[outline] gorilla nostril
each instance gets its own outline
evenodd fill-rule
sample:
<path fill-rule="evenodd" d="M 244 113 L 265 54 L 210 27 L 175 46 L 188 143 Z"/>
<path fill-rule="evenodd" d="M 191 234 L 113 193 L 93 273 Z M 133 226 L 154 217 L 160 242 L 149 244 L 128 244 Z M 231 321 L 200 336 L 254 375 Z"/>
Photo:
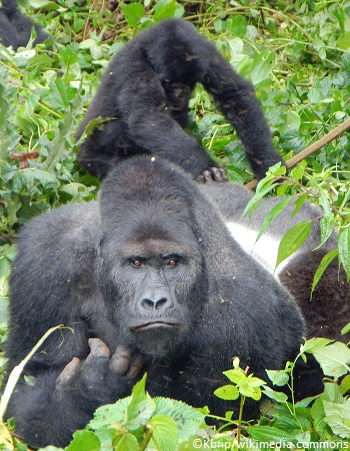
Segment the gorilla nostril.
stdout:
<path fill-rule="evenodd" d="M 162 298 L 155 303 L 155 308 L 157 309 L 161 309 L 167 302 L 167 298 L 163 297 L 165 298 Z"/>
<path fill-rule="evenodd" d="M 160 309 L 166 305 L 168 300 L 165 296 L 157 301 L 153 301 L 153 300 L 148 298 L 144 298 L 141 302 L 142 307 L 148 310 L 156 309 Z"/>
<path fill-rule="evenodd" d="M 141 301 L 141 303 L 142 307 L 146 309 L 150 310 L 154 308 L 154 304 L 156 304 L 151 300 L 147 298 L 146 298 Z"/>

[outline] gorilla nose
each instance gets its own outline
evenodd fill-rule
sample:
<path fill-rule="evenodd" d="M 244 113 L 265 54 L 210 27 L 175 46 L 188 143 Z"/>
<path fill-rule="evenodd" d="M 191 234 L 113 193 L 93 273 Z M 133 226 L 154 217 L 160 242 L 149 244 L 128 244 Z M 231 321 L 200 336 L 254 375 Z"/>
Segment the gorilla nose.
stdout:
<path fill-rule="evenodd" d="M 169 308 L 171 303 L 170 302 L 166 297 L 161 297 L 161 298 L 157 300 L 146 297 L 141 300 L 141 307 L 146 310 L 160 310 Z"/>

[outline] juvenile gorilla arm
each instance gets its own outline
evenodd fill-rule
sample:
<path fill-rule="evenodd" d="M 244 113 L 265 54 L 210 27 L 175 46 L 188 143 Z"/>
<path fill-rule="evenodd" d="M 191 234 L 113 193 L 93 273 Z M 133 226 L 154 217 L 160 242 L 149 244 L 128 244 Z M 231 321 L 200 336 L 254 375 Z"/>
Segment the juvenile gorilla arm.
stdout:
<path fill-rule="evenodd" d="M 187 134 L 184 130 L 188 122 L 188 103 L 194 86 L 201 82 L 218 103 L 220 108 L 234 127 L 242 141 L 256 177 L 263 178 L 269 166 L 283 160 L 274 149 L 269 129 L 254 93 L 252 85 L 237 74 L 211 43 L 197 33 L 192 25 L 184 21 L 174 19 L 164 21 L 155 27 L 145 31 L 131 41 L 112 59 L 96 95 L 78 132 L 80 138 L 86 126 L 91 120 L 100 116 L 115 118 L 106 124 L 103 130 L 95 130 L 86 140 L 79 151 L 78 159 L 87 170 L 99 178 L 105 177 L 108 171 L 122 159 L 139 154 L 156 154 L 178 164 L 195 178 L 201 181 L 215 180 L 220 181 L 226 180 L 224 173 L 211 159 L 195 138 Z"/>

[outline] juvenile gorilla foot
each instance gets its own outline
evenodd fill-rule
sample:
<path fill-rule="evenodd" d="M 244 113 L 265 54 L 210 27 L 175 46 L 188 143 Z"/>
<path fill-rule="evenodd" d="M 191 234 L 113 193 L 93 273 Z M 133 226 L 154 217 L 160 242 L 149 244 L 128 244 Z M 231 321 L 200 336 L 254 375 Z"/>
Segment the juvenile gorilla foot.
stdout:
<path fill-rule="evenodd" d="M 227 175 L 226 174 L 223 168 L 214 166 L 205 170 L 201 175 L 197 177 L 196 181 L 200 183 L 209 183 L 214 181 L 217 182 L 224 182 L 228 181 Z"/>

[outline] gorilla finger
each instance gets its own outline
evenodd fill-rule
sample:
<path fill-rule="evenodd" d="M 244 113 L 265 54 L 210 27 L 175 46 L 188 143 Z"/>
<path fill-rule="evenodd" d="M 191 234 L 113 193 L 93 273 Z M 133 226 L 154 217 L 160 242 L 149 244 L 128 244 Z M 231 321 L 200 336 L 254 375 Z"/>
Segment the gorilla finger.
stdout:
<path fill-rule="evenodd" d="M 101 340 L 98 338 L 92 338 L 87 342 L 89 342 L 90 352 L 90 353 L 88 357 L 88 360 L 90 356 L 93 357 L 109 359 L 110 357 L 110 351 L 106 344 Z"/>
<path fill-rule="evenodd" d="M 204 177 L 203 175 L 200 175 L 194 180 L 198 183 L 203 184 L 205 182 Z"/>
<path fill-rule="evenodd" d="M 219 182 L 223 182 L 227 180 L 226 175 L 223 169 L 224 168 L 213 167 L 211 170 L 211 174 L 214 181 Z"/>
<path fill-rule="evenodd" d="M 76 357 L 74 357 L 64 368 L 56 380 L 56 388 L 60 388 L 64 385 L 70 380 L 71 380 L 74 375 L 77 374 L 77 371 L 80 365 L 80 359 Z"/>
<path fill-rule="evenodd" d="M 127 373 L 130 367 L 131 355 L 131 350 L 128 348 L 124 346 L 120 345 L 121 346 L 117 346 L 116 350 L 112 356 L 110 360 L 110 367 L 114 373 L 118 375 L 123 376 Z"/>
<path fill-rule="evenodd" d="M 205 170 L 203 173 L 203 179 L 204 183 L 209 183 L 213 181 L 212 175 L 210 170 Z"/>
<path fill-rule="evenodd" d="M 142 367 L 144 362 L 142 356 L 140 355 L 136 355 L 132 360 L 128 371 L 126 375 L 127 378 L 132 379 L 136 377 L 140 371 Z"/>

